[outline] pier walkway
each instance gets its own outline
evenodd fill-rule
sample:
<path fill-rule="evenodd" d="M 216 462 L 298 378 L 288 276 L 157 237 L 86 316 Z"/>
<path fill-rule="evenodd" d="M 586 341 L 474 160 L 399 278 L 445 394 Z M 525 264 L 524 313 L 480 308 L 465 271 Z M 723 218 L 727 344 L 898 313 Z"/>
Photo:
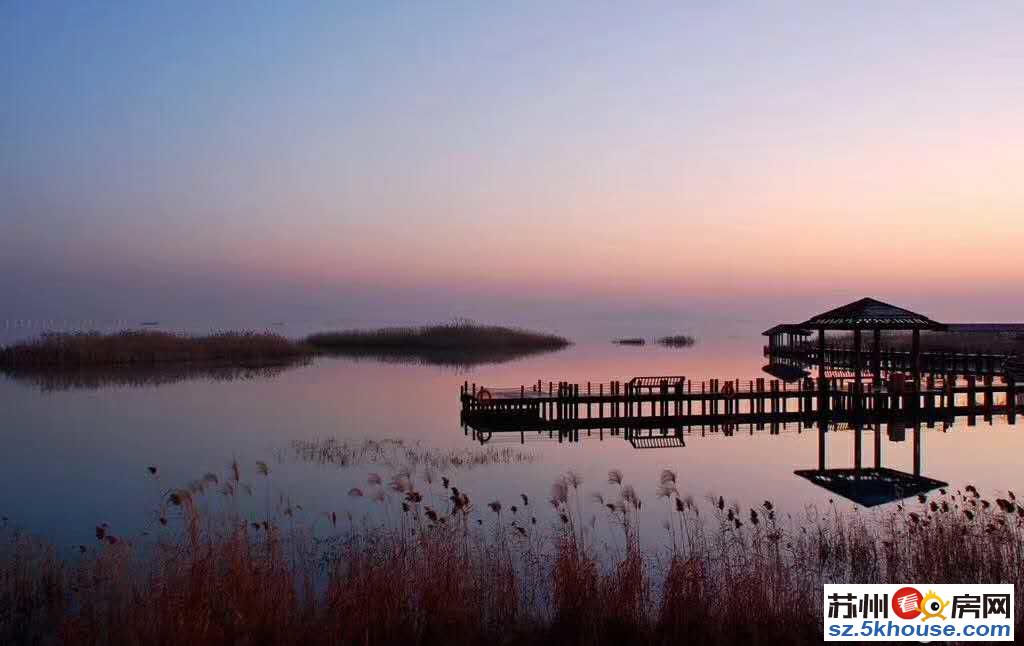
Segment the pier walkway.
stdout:
<path fill-rule="evenodd" d="M 963 416 L 969 425 L 1004 414 L 1011 425 L 1024 407 L 1024 398 L 1012 376 L 928 377 L 919 384 L 896 377 L 878 387 L 851 379 L 804 379 L 792 384 L 776 379 L 691 381 L 683 377 L 644 377 L 604 383 L 539 382 L 514 388 L 492 388 L 465 382 L 460 390 L 461 422 L 478 431 L 554 431 L 605 430 L 624 433 L 628 439 L 696 428 L 760 429 L 793 423 L 811 425 L 820 422 L 847 424 L 892 423 L 899 420 L 910 420 L 930 425 Z"/>

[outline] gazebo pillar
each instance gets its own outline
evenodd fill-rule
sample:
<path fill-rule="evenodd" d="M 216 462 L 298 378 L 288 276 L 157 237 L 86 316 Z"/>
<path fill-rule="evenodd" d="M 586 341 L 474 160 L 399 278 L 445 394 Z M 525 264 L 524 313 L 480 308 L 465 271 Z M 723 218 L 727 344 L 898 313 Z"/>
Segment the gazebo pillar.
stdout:
<path fill-rule="evenodd" d="M 921 446 L 922 442 L 920 421 L 915 421 L 912 434 L 913 462 L 913 475 L 918 477 L 921 475 L 922 465 L 922 455 Z"/>
<path fill-rule="evenodd" d="M 920 406 L 920 381 L 921 377 L 920 368 L 920 330 L 915 328 L 912 333 L 911 368 L 913 384 L 914 384 L 914 400 L 913 408 L 916 409 Z"/>
<path fill-rule="evenodd" d="M 826 381 L 825 336 L 825 328 L 823 327 L 818 329 L 818 388 L 819 392 L 818 405 L 818 409 L 819 413 L 824 413 L 828 406 L 828 401 Z"/>
<path fill-rule="evenodd" d="M 881 330 L 876 327 L 873 331 L 873 337 L 871 363 L 872 371 L 874 398 L 874 407 L 876 410 L 880 407 L 881 395 L 881 373 L 880 356 Z"/>
<path fill-rule="evenodd" d="M 876 469 L 882 468 L 882 442 L 881 423 L 876 421 L 874 427 L 874 465 Z"/>
<path fill-rule="evenodd" d="M 873 334 L 872 357 L 871 356 L 873 379 L 874 385 L 876 389 L 880 386 L 881 382 L 880 349 L 881 339 L 881 329 L 874 329 Z"/>
<path fill-rule="evenodd" d="M 826 450 L 826 440 L 827 424 L 823 422 L 819 422 L 818 441 L 818 468 L 820 471 L 824 471 L 827 465 Z"/>
<path fill-rule="evenodd" d="M 862 335 L 860 329 L 854 329 L 854 364 L 855 382 L 854 403 L 855 409 L 861 408 L 861 390 L 862 357 L 861 350 Z"/>
<path fill-rule="evenodd" d="M 854 427 L 854 469 L 859 472 L 862 468 L 862 439 L 863 427 L 861 423 L 857 422 Z"/>

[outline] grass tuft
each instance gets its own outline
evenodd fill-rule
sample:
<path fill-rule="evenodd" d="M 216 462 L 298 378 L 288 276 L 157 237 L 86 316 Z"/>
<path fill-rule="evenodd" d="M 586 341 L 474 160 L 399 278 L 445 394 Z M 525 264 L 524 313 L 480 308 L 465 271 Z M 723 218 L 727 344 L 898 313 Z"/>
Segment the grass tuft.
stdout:
<path fill-rule="evenodd" d="M 658 340 L 659 344 L 670 347 L 689 347 L 695 344 L 696 340 L 694 337 L 680 334 L 681 335 L 675 335 L 663 337 Z"/>
<path fill-rule="evenodd" d="M 638 337 L 627 337 L 625 338 L 618 338 L 613 340 L 612 343 L 619 345 L 634 345 L 636 346 L 645 345 L 646 343 L 645 339 Z"/>

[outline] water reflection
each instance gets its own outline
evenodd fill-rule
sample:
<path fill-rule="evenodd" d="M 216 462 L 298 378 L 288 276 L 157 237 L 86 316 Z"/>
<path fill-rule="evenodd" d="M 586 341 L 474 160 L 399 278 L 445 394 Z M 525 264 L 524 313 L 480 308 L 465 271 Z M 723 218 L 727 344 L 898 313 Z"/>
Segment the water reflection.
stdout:
<path fill-rule="evenodd" d="M 141 365 L 137 366 L 93 366 L 74 368 L 35 367 L 3 368 L 0 373 L 17 383 L 38 388 L 41 392 L 56 392 L 74 390 L 95 390 L 113 387 L 127 387 L 134 388 L 157 387 L 193 380 L 205 380 L 216 382 L 267 380 L 275 379 L 289 369 L 310 365 L 311 359 L 303 356 L 287 363 L 268 365 L 231 365 L 186 363 Z"/>
<path fill-rule="evenodd" d="M 284 363 L 245 365 L 190 363 L 85 366 L 74 368 L 52 367 L 0 367 L 0 374 L 17 383 L 38 388 L 41 392 L 56 392 L 74 390 L 95 390 L 112 387 L 124 387 L 139 388 L 164 386 L 194 380 L 221 382 L 272 380 L 289 370 L 311 365 L 316 360 L 311 357 L 297 357 Z M 453 374 L 465 374 L 475 367 L 490 364 L 502 364 L 556 351 L 518 351 L 500 349 L 491 351 L 473 351 L 469 352 L 435 351 L 419 353 L 396 352 L 390 353 L 351 350 L 327 352 L 326 359 L 343 358 L 356 363 L 362 361 L 413 366 L 424 366 L 441 368 Z"/>
<path fill-rule="evenodd" d="M 640 425 L 624 428 L 570 428 L 526 429 L 463 426 L 465 434 L 482 445 L 487 445 L 499 434 L 515 437 L 523 445 L 529 440 L 555 440 L 559 443 L 578 443 L 588 438 L 601 442 L 605 440 L 621 440 L 633 449 L 686 449 L 688 438 L 731 437 L 738 435 L 761 435 L 778 436 L 784 433 L 817 433 L 817 469 L 795 469 L 792 473 L 831 493 L 864 507 L 871 507 L 904 499 L 948 486 L 947 482 L 923 475 L 923 425 L 920 419 L 894 420 L 887 423 L 875 422 L 866 427 L 862 421 L 838 421 L 821 417 L 816 421 L 783 422 L 777 419 L 764 423 L 737 424 L 730 423 L 669 427 L 661 425 Z M 885 466 L 883 446 L 886 442 L 892 445 L 907 443 L 908 430 L 912 449 L 912 470 L 905 471 Z M 850 466 L 829 467 L 828 447 L 831 437 L 840 434 L 853 436 Z M 867 432 L 873 440 L 872 464 L 866 466 L 863 459 L 864 436 Z M 954 428 L 955 420 L 942 422 L 942 433 Z M 690 446 L 700 450 L 699 439 L 695 446 L 691 441 Z M 929 422 L 926 428 L 934 428 L 936 424 Z"/>
<path fill-rule="evenodd" d="M 560 352 L 563 348 L 555 349 L 532 349 L 499 347 L 459 349 L 446 348 L 420 348 L 385 350 L 378 348 L 369 349 L 353 348 L 334 348 L 322 351 L 328 356 L 340 357 L 357 360 L 370 360 L 393 364 L 434 366 L 450 368 L 458 372 L 465 372 L 476 366 L 507 363 L 535 356 Z"/>
<path fill-rule="evenodd" d="M 419 442 L 406 442 L 401 439 L 387 439 L 379 440 L 370 438 L 355 442 L 331 437 L 312 440 L 292 440 L 289 457 L 302 462 L 323 466 L 331 465 L 340 468 L 371 465 L 377 465 L 393 469 L 423 470 L 431 478 L 435 472 L 450 472 L 496 465 L 512 465 L 533 463 L 541 458 L 537 453 L 510 446 L 500 447 L 486 447 L 482 450 L 467 448 L 440 448 L 427 446 Z"/>
<path fill-rule="evenodd" d="M 614 333 L 602 331 L 564 351 L 502 364 L 478 364 L 465 376 L 446 366 L 321 357 L 305 368 L 272 370 L 271 377 L 217 379 L 217 374 L 174 381 L 166 374 L 141 378 L 167 384 L 158 388 L 124 388 L 124 374 L 106 382 L 114 388 L 91 387 L 43 393 L 39 376 L 21 375 L 18 382 L 0 375 L 0 404 L 5 420 L 0 427 L 0 513 L 22 527 L 44 533 L 68 544 L 89 540 L 96 523 L 107 522 L 125 533 L 145 522 L 163 487 L 177 486 L 206 471 L 219 472 L 235 458 L 251 470 L 253 464 L 293 450 L 292 441 L 315 443 L 331 437 L 358 447 L 363 440 L 395 438 L 443 451 L 471 446 L 459 427 L 459 389 L 467 379 L 481 384 L 516 384 L 551 376 L 585 384 L 587 379 L 618 380 L 641 374 L 685 374 L 698 381 L 702 376 L 731 375 L 745 379 L 757 378 L 765 362 L 757 332 L 765 326 L 754 322 L 741 334 L 700 330 L 701 342 L 683 352 L 652 345 L 630 352 L 606 342 Z M 524 493 L 543 500 L 553 480 L 570 468 L 584 476 L 587 492 L 601 492 L 609 470 L 622 469 L 648 503 L 657 504 L 652 483 L 664 467 L 680 473 L 680 489 L 699 497 L 712 493 L 746 504 L 772 499 L 783 513 L 801 514 L 806 505 L 826 505 L 833 493 L 792 472 L 818 467 L 817 427 L 789 421 L 778 426 L 723 425 L 691 428 L 680 437 L 655 427 L 627 436 L 595 428 L 579 430 L 580 443 L 553 433 L 528 431 L 524 448 L 517 433 L 495 433 L 487 446 L 502 449 L 509 445 L 538 457 L 532 461 L 486 464 L 452 473 L 453 482 L 482 502 Z M 986 420 L 979 406 L 976 427 L 959 419 L 930 431 L 922 424 L 922 475 L 985 490 L 1023 489 L 1018 460 L 1024 449 L 1024 437 L 999 414 Z M 376 463 L 341 469 L 296 458 L 272 465 L 272 495 L 288 495 L 308 509 L 359 512 L 362 503 L 345 495 L 350 488 L 363 485 L 368 471 L 390 472 Z M 913 474 L 912 429 L 901 429 L 882 425 L 883 466 Z M 831 425 L 825 446 L 828 468 L 850 467 L 855 436 L 848 425 Z M 873 427 L 864 426 L 864 466 L 872 463 Z M 661 516 L 651 513 L 643 530 L 659 537 Z M 64 385 L 83 382 L 99 386 L 104 380 L 62 375 Z M 144 469 L 151 464 L 160 466 L 161 482 L 155 484 Z"/>
<path fill-rule="evenodd" d="M 871 507 L 919 495 L 948 485 L 948 483 L 922 475 L 922 433 L 920 424 L 912 425 L 913 465 L 912 473 L 886 467 L 883 463 L 882 440 L 882 424 L 875 424 L 871 430 L 874 440 L 874 457 L 872 466 L 863 466 L 862 451 L 864 428 L 859 423 L 850 430 L 854 435 L 852 463 L 850 467 L 828 467 L 826 446 L 831 429 L 826 425 L 818 429 L 818 467 L 814 469 L 798 469 L 793 473 L 820 487 L 864 507 Z M 905 442 L 906 425 L 901 423 L 897 425 L 889 425 L 887 434 L 890 442 Z"/>

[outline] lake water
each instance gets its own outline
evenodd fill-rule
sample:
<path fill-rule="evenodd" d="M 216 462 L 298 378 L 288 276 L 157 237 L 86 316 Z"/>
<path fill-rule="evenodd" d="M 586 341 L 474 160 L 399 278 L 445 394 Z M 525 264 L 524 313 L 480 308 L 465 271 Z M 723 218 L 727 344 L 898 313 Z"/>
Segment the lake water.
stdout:
<path fill-rule="evenodd" d="M 539 379 L 606 382 L 641 375 L 686 375 L 689 379 L 763 377 L 762 331 L 770 322 L 706 322 L 682 328 L 651 324 L 592 331 L 568 350 L 468 370 L 328 357 L 266 377 L 229 381 L 201 378 L 140 387 L 120 385 L 84 389 L 46 390 L 32 382 L 0 377 L 3 452 L 0 456 L 0 513 L 18 527 L 49 538 L 66 547 L 90 540 L 96 523 L 107 522 L 125 536 L 149 524 L 163 491 L 211 472 L 222 473 L 236 457 L 249 480 L 256 480 L 255 461 L 271 463 L 270 486 L 311 513 L 327 511 L 369 513 L 369 501 L 346 496 L 350 487 L 361 486 L 370 470 L 389 475 L 380 465 L 345 468 L 296 460 L 289 448 L 294 440 L 394 438 L 438 448 L 465 448 L 475 445 L 460 426 L 458 392 L 464 380 L 492 386 L 516 386 Z M 520 448 L 518 434 L 496 435 L 489 445 L 518 447 L 538 458 L 526 464 L 498 464 L 453 472 L 450 477 L 479 504 L 496 499 L 512 504 L 521 492 L 545 501 L 554 478 L 571 468 L 582 474 L 586 492 L 611 492 L 606 480 L 609 469 L 621 469 L 649 507 L 656 507 L 655 491 L 660 470 L 670 468 L 678 473 L 680 490 L 697 498 L 714 494 L 746 506 L 770 499 L 783 510 L 799 514 L 809 505 L 826 506 L 833 495 L 792 472 L 817 467 L 819 433 L 791 426 L 777 436 L 768 432 L 691 435 L 684 447 L 638 450 L 620 437 L 585 437 L 578 443 L 560 443 L 535 434 Z M 999 416 L 992 422 L 922 430 L 923 474 L 959 486 L 973 484 L 986 493 L 1024 488 L 1019 459 L 1024 453 L 1024 435 Z M 697 345 L 683 349 L 615 346 L 608 340 L 619 334 L 650 336 L 681 331 L 697 335 Z M 853 466 L 853 432 L 830 433 L 827 446 L 829 467 Z M 884 466 L 910 472 L 913 458 L 909 432 L 905 442 L 882 440 Z M 864 433 L 864 464 L 872 464 L 873 434 Z M 657 532 L 664 514 L 649 514 L 647 532 Z M 146 474 L 149 465 L 159 466 L 159 481 Z M 836 498 L 841 508 L 855 505 Z"/>

